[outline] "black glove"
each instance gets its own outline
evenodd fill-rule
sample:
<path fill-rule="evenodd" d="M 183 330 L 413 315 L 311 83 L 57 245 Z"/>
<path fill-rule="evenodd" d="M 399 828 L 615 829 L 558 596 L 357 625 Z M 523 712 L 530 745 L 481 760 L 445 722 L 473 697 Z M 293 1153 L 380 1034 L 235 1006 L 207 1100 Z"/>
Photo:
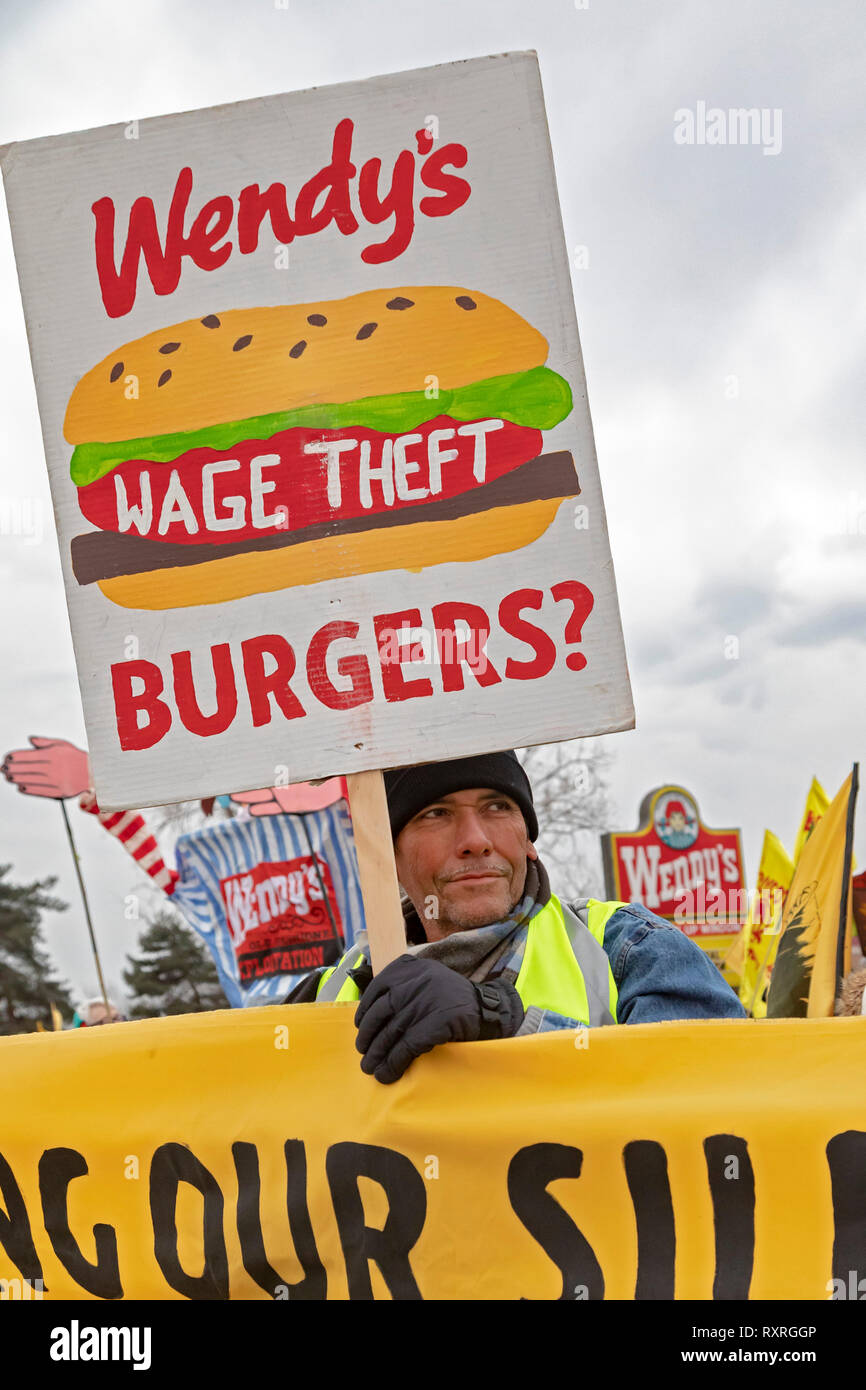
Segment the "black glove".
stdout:
<path fill-rule="evenodd" d="M 397 1080 L 415 1058 L 437 1045 L 452 1041 L 470 1041 L 514 1036 L 524 1018 L 524 1007 L 514 986 L 503 981 L 493 981 L 477 986 L 443 964 L 406 954 L 389 964 L 367 987 L 354 1017 L 358 1030 L 355 1047 L 363 1054 L 362 1070 L 386 1085 Z"/>

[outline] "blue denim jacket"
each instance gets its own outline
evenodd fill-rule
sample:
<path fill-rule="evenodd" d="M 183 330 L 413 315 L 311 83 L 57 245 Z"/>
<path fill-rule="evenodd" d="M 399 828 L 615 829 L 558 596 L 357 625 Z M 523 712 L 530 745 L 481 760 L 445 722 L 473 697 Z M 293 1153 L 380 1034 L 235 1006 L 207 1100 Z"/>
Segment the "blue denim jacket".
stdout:
<path fill-rule="evenodd" d="M 705 953 L 683 933 L 638 903 L 619 908 L 609 919 L 605 927 L 604 948 L 608 955 L 618 992 L 617 1015 L 618 1023 L 641 1023 L 690 1019 L 747 1017 L 740 1000 Z M 530 1006 L 518 1034 L 582 1027 L 580 1023 L 552 1011 Z M 509 966 L 508 958 L 498 963 L 497 974 Z M 523 943 L 519 933 L 513 947 L 521 953 Z"/>

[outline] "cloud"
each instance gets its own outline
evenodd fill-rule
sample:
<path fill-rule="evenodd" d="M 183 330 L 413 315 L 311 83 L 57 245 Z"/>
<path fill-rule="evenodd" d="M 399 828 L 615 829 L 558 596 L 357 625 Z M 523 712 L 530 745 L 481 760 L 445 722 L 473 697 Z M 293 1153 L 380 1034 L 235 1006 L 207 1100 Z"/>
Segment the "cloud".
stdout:
<path fill-rule="evenodd" d="M 728 632 L 740 632 L 769 617 L 774 605 L 774 589 L 767 583 L 739 582 L 735 579 L 704 584 L 698 592 L 695 602 L 696 617 L 698 621 L 721 628 Z"/>
<path fill-rule="evenodd" d="M 801 619 L 777 629 L 776 638 L 780 645 L 821 648 L 840 639 L 850 639 L 866 646 L 866 600 L 818 607 Z"/>

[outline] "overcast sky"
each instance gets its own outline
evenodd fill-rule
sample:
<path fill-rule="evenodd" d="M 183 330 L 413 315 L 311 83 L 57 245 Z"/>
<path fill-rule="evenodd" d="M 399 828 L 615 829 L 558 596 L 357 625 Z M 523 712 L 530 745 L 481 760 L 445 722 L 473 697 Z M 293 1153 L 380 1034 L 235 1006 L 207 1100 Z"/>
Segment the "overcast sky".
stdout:
<path fill-rule="evenodd" d="M 275 0 L 57 3 L 5 3 L 0 11 L 0 143 L 498 52 L 535 48 L 541 65 L 636 711 L 637 730 L 609 737 L 616 829 L 633 826 L 643 793 L 666 780 L 691 788 L 709 825 L 742 827 L 748 879 L 753 884 L 764 827 L 773 828 L 790 850 L 812 774 L 833 794 L 862 752 L 866 682 L 866 391 L 864 387 L 866 204 L 862 1 L 750 0 L 587 0 L 519 0 L 351 0 Z M 33 535 L 6 521 L 0 536 L 3 641 L 0 665 L 0 755 L 39 733 L 85 742 L 83 722 L 17 279 L 5 212 L 0 232 L 0 516 L 32 515 Z M 48 943 L 79 999 L 97 992 L 60 809 L 0 783 L 0 858 L 19 881 L 56 874 L 69 911 L 46 922 Z M 112 992 L 141 925 L 124 919 L 124 900 L 142 881 L 119 847 L 70 805 Z M 677 144 L 675 112 L 757 107 L 767 112 L 765 144 Z M 860 865 L 866 864 L 866 808 L 854 843 Z"/>

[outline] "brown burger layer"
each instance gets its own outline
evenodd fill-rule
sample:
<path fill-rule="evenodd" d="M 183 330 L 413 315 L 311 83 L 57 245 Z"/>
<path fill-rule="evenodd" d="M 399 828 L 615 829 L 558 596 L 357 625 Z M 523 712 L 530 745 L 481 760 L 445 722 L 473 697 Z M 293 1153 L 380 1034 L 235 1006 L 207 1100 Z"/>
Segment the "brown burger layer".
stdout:
<path fill-rule="evenodd" d="M 135 535 L 98 531 L 75 537 L 71 543 L 72 570 L 78 583 L 84 585 L 106 579 L 218 560 L 252 551 L 268 551 L 306 542 L 329 539 L 336 536 L 419 522 L 453 521 L 462 516 L 531 501 L 577 495 L 580 490 L 572 455 L 567 450 L 543 455 L 470 492 L 393 511 L 316 523 L 296 530 L 250 538 L 224 544 L 163 542 Z"/>

